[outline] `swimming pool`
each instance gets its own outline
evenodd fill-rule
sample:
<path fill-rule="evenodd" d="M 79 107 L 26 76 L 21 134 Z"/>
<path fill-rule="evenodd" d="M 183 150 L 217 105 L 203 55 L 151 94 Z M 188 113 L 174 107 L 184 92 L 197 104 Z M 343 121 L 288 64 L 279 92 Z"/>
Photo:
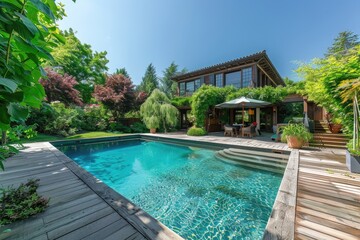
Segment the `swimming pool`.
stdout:
<path fill-rule="evenodd" d="M 151 141 L 118 141 L 103 143 L 83 144 L 57 147 L 81 166 L 119 193 L 129 199 L 184 238 L 191 239 L 240 239 L 257 239 L 261 238 L 267 222 L 282 178 L 282 174 L 259 170 L 221 162 L 214 157 L 215 151 L 202 148 L 196 148 Z"/>

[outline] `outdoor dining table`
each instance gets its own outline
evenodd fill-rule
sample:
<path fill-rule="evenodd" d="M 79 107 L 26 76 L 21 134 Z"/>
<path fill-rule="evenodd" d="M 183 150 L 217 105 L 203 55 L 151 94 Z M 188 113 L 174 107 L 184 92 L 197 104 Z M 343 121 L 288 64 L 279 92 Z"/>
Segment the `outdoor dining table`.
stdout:
<path fill-rule="evenodd" d="M 232 125 L 234 132 L 237 134 L 235 135 L 240 135 L 240 131 L 243 125 L 244 124 L 234 124 Z"/>

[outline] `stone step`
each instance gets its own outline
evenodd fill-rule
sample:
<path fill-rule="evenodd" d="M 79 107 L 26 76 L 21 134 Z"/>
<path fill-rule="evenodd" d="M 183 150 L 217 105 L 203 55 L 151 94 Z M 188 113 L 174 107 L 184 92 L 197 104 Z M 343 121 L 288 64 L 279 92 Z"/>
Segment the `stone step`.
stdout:
<path fill-rule="evenodd" d="M 287 163 L 289 155 L 283 154 L 274 153 L 266 152 L 256 152 L 248 150 L 240 149 L 230 148 L 228 149 L 220 150 L 215 153 L 215 157 L 220 160 L 253 168 L 257 168 L 260 169 L 274 172 L 283 173 Z"/>

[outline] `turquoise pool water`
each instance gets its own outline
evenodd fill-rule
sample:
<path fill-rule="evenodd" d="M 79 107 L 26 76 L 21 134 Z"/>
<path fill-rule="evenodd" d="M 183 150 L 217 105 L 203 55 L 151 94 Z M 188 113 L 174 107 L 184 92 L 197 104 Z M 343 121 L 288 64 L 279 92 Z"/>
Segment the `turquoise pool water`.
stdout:
<path fill-rule="evenodd" d="M 280 174 L 243 167 L 222 162 L 216 159 L 212 150 L 188 147 L 157 142 L 134 141 L 77 145 L 57 147 L 81 166 L 115 190 L 136 204 L 177 233 L 187 239 L 261 239 L 268 219 L 282 178 Z"/>

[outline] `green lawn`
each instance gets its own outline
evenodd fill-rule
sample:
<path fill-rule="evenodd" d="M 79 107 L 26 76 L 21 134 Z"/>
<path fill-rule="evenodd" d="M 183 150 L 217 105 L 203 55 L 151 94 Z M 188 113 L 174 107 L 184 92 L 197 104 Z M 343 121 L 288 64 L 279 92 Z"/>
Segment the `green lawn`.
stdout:
<path fill-rule="evenodd" d="M 100 132 L 85 132 L 87 133 L 82 133 L 74 135 L 67 137 L 58 136 L 43 134 L 39 133 L 36 137 L 29 139 L 23 139 L 19 142 L 22 143 L 43 142 L 60 140 L 73 139 L 95 138 L 100 137 L 107 137 L 124 135 L 121 133 L 120 133 Z"/>
<path fill-rule="evenodd" d="M 103 132 L 88 132 L 84 133 L 73 135 L 65 138 L 68 139 L 74 139 L 91 138 L 105 137 L 118 136 L 123 135 L 123 133 L 119 133 Z"/>

